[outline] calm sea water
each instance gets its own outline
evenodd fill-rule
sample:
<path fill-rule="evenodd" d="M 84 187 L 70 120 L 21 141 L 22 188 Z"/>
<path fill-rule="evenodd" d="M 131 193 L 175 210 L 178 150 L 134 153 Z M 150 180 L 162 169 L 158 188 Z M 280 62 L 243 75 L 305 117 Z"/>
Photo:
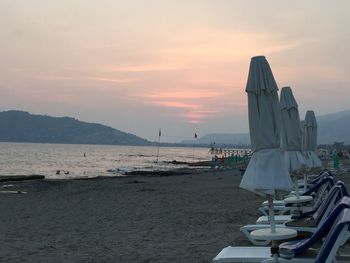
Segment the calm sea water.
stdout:
<path fill-rule="evenodd" d="M 212 157 L 208 152 L 208 148 L 174 147 L 159 147 L 159 162 L 156 164 L 157 156 L 157 147 L 120 146 L 96 145 L 47 144 L 15 143 L 0 143 L 0 175 L 21 175 L 40 174 L 52 179 L 57 178 L 88 177 L 116 175 L 122 175 L 125 171 L 142 170 L 151 170 L 156 169 L 167 170 L 175 167 L 174 165 L 167 163 L 174 160 L 191 162 L 196 161 L 208 160 Z M 62 170 L 69 171 L 69 175 L 62 174 L 56 175 L 56 170 Z"/>

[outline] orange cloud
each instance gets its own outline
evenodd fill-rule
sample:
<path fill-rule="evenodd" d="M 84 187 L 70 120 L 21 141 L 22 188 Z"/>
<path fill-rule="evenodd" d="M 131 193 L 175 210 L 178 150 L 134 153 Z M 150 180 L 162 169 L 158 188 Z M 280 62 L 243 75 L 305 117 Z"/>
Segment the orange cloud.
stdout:
<path fill-rule="evenodd" d="M 158 105 L 163 107 L 172 108 L 183 111 L 184 112 L 175 114 L 175 117 L 183 119 L 188 122 L 193 123 L 198 123 L 202 122 L 207 118 L 213 116 L 217 111 L 206 109 L 204 109 L 202 105 L 185 102 L 177 101 L 155 101 L 154 104 Z"/>
<path fill-rule="evenodd" d="M 184 102 L 176 101 L 156 101 L 152 103 L 165 107 L 176 108 L 192 109 L 196 109 L 200 107 L 200 105 L 192 104 Z"/>
<path fill-rule="evenodd" d="M 219 111 L 213 108 L 214 102 L 218 97 L 226 95 L 222 92 L 211 90 L 206 90 L 191 89 L 187 90 L 181 90 L 169 92 L 154 92 L 150 94 L 143 94 L 136 96 L 135 94 L 134 96 L 143 98 L 145 103 L 148 103 L 162 107 L 173 109 L 177 112 L 176 114 L 170 113 L 177 118 L 181 118 L 185 121 L 191 123 L 195 123 L 204 122 L 208 118 L 212 117 L 219 113 Z"/>
<path fill-rule="evenodd" d="M 215 91 L 211 90 L 202 90 L 190 89 L 188 90 L 183 90 L 164 92 L 156 92 L 149 94 L 142 94 L 141 96 L 146 98 L 157 99 L 191 99 L 208 98 L 217 97 L 222 95 L 222 92 Z"/>
<path fill-rule="evenodd" d="M 205 119 L 212 117 L 217 113 L 216 111 L 208 110 L 198 110 L 200 111 L 196 111 L 186 112 L 178 115 L 178 117 L 183 118 L 188 122 L 191 123 L 201 123 L 205 121 Z"/>

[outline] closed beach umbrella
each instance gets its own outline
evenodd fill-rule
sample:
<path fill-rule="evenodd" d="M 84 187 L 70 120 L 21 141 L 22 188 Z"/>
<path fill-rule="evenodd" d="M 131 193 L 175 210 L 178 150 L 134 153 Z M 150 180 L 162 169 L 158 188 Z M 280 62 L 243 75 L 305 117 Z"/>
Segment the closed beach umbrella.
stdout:
<path fill-rule="evenodd" d="M 263 195 L 273 195 L 277 190 L 286 191 L 292 190 L 292 182 L 285 166 L 282 152 L 280 148 L 280 131 L 281 121 L 279 101 L 277 92 L 278 88 L 269 65 L 264 56 L 258 56 L 251 59 L 246 91 L 248 95 L 248 107 L 251 144 L 253 155 L 248 165 L 241 182 L 240 187 L 247 190 Z"/>
<path fill-rule="evenodd" d="M 322 167 L 322 163 L 318 156 L 317 156 L 315 152 L 317 148 L 317 125 L 316 118 L 314 112 L 310 110 L 306 112 L 303 129 L 304 129 L 303 134 L 303 149 L 306 162 L 308 167 L 311 168 Z"/>
<path fill-rule="evenodd" d="M 303 133 L 298 110 L 298 105 L 295 99 L 290 87 L 282 87 L 280 97 L 281 121 L 281 149 L 283 150 L 284 154 L 285 165 L 289 172 L 293 172 L 305 167 L 306 163 L 304 157 L 302 153 L 302 137 Z"/>
<path fill-rule="evenodd" d="M 280 134 L 281 120 L 278 93 L 277 95 L 278 88 L 269 65 L 264 56 L 258 56 L 251 59 L 246 91 L 248 95 L 248 108 L 250 135 L 253 154 L 241 181 L 240 186 L 242 188 L 268 197 L 270 226 L 270 229 L 261 229 L 256 231 L 261 231 L 268 235 L 273 236 L 286 230 L 282 228 L 276 228 L 274 219 L 273 196 L 277 190 L 286 191 L 292 190 L 292 182 L 285 165 L 282 152 L 280 148 Z M 278 253 L 276 253 L 278 247 L 276 241 L 272 240 L 272 247 L 271 251 L 274 262 L 278 262 Z"/>
<path fill-rule="evenodd" d="M 256 231 L 262 231 L 269 236 L 273 236 L 286 230 L 282 228 L 276 228 L 274 219 L 273 196 L 277 190 L 288 191 L 292 190 L 292 182 L 285 165 L 282 152 L 280 148 L 280 127 L 281 125 L 279 101 L 277 92 L 278 88 L 267 60 L 262 55 L 251 59 L 246 91 L 248 95 L 248 108 L 251 145 L 253 153 L 246 170 L 241 181 L 240 186 L 242 188 L 268 197 L 270 229 L 261 229 Z M 274 262 L 278 262 L 278 253 L 276 253 L 278 247 L 276 241 L 272 240 L 272 247 L 271 251 Z"/>

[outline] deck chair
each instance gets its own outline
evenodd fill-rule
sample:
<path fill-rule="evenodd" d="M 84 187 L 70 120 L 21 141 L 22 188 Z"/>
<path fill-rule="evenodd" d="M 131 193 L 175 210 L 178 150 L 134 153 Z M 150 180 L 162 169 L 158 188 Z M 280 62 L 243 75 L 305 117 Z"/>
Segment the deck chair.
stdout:
<path fill-rule="evenodd" d="M 332 173 L 326 169 L 322 171 L 315 177 L 309 182 L 308 187 L 309 189 L 316 184 L 325 177 L 333 177 Z M 285 202 L 282 200 L 273 200 L 273 205 L 277 207 L 276 212 L 280 212 L 278 210 L 285 207 Z M 267 208 L 268 211 L 267 205 L 268 207 L 268 201 L 264 201 L 261 205 L 261 210 L 263 214 L 268 215 L 265 212 L 266 209 L 263 208 Z M 299 193 L 302 195 L 305 195 L 305 191 Z M 295 195 L 295 193 L 292 194 Z M 286 211 L 288 211 L 287 209 Z"/>
<path fill-rule="evenodd" d="M 343 197 L 348 197 L 350 202 L 350 198 L 347 190 L 343 182 L 339 181 L 336 185 L 334 185 L 328 193 L 327 197 L 317 210 L 309 213 L 305 213 L 300 216 L 296 217 L 290 216 L 289 221 L 287 221 L 283 224 L 278 224 L 277 227 L 287 227 L 292 228 L 298 231 L 300 235 L 304 235 L 307 233 L 312 233 L 316 231 L 319 226 L 325 221 L 327 217 L 338 204 Z M 260 229 L 265 228 L 269 228 L 270 224 L 255 224 L 250 225 L 246 225 L 240 228 L 240 230 L 245 237 L 254 245 L 268 245 L 270 241 L 266 241 L 256 240 L 250 236 L 250 232 Z"/>
<path fill-rule="evenodd" d="M 321 204 L 327 193 L 331 188 L 334 184 L 334 178 L 332 177 L 324 177 L 323 179 L 318 181 L 316 184 L 303 194 L 303 195 L 308 196 L 310 195 L 314 197 L 314 202 L 312 206 L 309 206 L 308 212 L 311 210 L 316 210 Z M 277 224 L 281 224 L 291 219 L 291 215 L 276 215 L 275 217 L 275 221 Z M 263 216 L 259 217 L 257 221 L 256 220 L 256 224 L 268 224 L 269 222 L 269 218 L 267 212 L 265 212 Z M 293 207 L 293 205 L 287 204 L 286 203 L 283 207 L 279 207 L 285 211 L 290 211 Z M 307 203 L 303 203 L 305 204 L 301 204 L 301 208 L 299 208 L 303 211 L 302 207 L 307 205 Z M 266 211 L 268 210 L 268 206 L 265 206 L 264 209 Z M 277 210 L 277 207 L 274 207 L 274 210 Z M 261 211 L 263 210 L 258 210 Z"/>
<path fill-rule="evenodd" d="M 316 175 L 310 179 L 311 176 L 309 174 L 308 177 L 307 186 L 305 190 L 304 180 L 299 180 L 298 183 L 299 189 L 298 189 L 300 194 L 303 195 L 305 195 L 305 191 L 306 192 L 315 185 L 321 180 L 322 180 L 326 177 L 333 177 L 334 179 L 334 175 L 331 172 L 327 170 L 323 170 L 322 172 L 317 175 Z M 296 194 L 295 190 L 291 192 L 290 195 L 296 195 Z"/>
<path fill-rule="evenodd" d="M 296 241 L 287 242 L 280 244 L 279 262 L 299 263 L 304 262 L 330 263 L 335 259 L 338 249 L 350 238 L 350 201 L 348 197 L 348 200 L 337 207 L 337 209 L 334 209 L 322 226 L 309 238 Z M 230 246 L 225 248 L 214 258 L 212 262 L 217 263 L 242 262 L 273 262 L 270 253 L 270 247 L 234 247 Z M 324 237 L 326 238 L 320 249 L 315 252 L 312 248 L 316 243 Z"/>
<path fill-rule="evenodd" d="M 323 196 L 334 184 L 334 178 L 327 173 L 323 173 L 309 185 L 309 189 L 299 195 L 311 195 L 314 197 L 312 207 L 309 202 L 301 205 L 301 209 L 303 212 L 307 212 L 311 210 L 317 209 L 317 206 L 319 206 Z M 291 204 L 287 204 L 282 200 L 274 200 L 274 208 L 276 215 L 282 215 L 288 213 L 291 209 Z M 258 209 L 263 215 L 268 216 L 268 202 L 264 201 Z M 289 196 L 294 195 L 296 193 L 288 195 Z"/>
<path fill-rule="evenodd" d="M 350 255 L 346 256 L 341 256 L 337 257 L 337 253 L 339 248 L 346 243 L 350 236 L 350 209 L 344 209 L 342 213 L 337 218 L 336 224 L 333 224 L 332 229 L 326 237 L 324 243 L 319 251 L 314 251 L 310 254 L 306 253 L 309 251 L 302 252 L 298 255 L 294 252 L 291 253 L 291 251 L 295 251 L 301 247 L 305 245 L 309 240 L 302 240 L 296 243 L 288 242 L 281 244 L 280 248 L 282 251 L 280 254 L 281 260 L 278 262 L 285 263 L 317 263 L 346 262 L 350 262 Z M 270 263 L 274 262 L 270 259 L 268 259 L 263 261 L 263 263 Z M 290 258 L 287 257 L 294 253 L 294 256 Z M 287 251 L 287 254 L 283 254 Z"/>
<path fill-rule="evenodd" d="M 334 177 L 334 174 L 330 171 L 327 169 L 326 169 L 322 171 L 317 175 L 313 177 L 314 176 L 309 176 L 309 180 L 310 179 L 308 183 L 309 185 L 312 184 L 313 184 L 319 180 L 323 177 L 325 176 L 329 176 Z"/>

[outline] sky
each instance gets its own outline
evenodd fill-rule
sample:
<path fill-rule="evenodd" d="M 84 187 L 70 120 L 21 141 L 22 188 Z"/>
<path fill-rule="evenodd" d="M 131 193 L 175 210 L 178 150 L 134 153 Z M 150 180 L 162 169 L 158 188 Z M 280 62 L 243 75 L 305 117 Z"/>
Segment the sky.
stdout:
<path fill-rule="evenodd" d="M 209 133 L 233 133 L 248 132 L 246 83 L 251 56 L 266 55 L 279 87 L 290 86 L 298 102 L 302 120 L 307 110 L 313 110 L 319 115 L 350 109 L 350 1 L 344 0 L 333 1 L 313 0 L 304 1 L 256 0 L 127 0 L 62 0 L 58 1 L 36 0 L 0 0 L 0 110 L 24 110 L 36 114 L 44 114 L 52 116 L 69 116 L 88 122 L 101 123 L 126 132 L 132 133 L 152 141 L 157 140 L 158 130 L 162 128 L 162 141 L 175 142 L 192 138 L 195 132 L 200 137 Z"/>

